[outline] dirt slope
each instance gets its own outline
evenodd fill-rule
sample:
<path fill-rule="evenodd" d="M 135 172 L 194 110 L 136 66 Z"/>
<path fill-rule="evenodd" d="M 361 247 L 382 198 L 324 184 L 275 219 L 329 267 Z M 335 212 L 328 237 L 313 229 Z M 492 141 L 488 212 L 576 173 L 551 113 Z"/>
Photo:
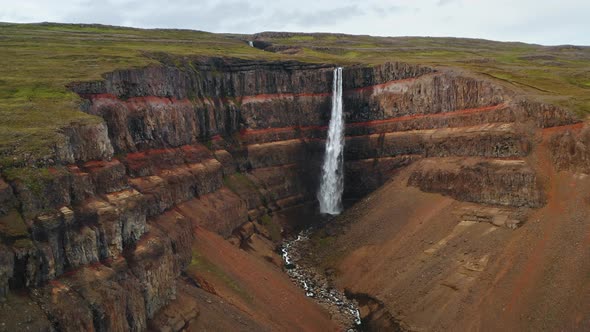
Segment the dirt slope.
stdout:
<path fill-rule="evenodd" d="M 383 304 L 393 317 L 402 321 L 408 329 L 421 331 L 460 330 L 494 331 L 585 330 L 590 329 L 590 254 L 587 247 L 590 243 L 590 179 L 587 175 L 568 172 L 556 172 L 552 165 L 547 147 L 551 131 L 546 130 L 537 136 L 541 141 L 527 161 L 536 168 L 547 195 L 547 205 L 537 210 L 515 209 L 461 202 L 439 194 L 426 193 L 406 185 L 411 174 L 423 165 L 417 163 L 403 170 L 387 184 L 357 204 L 338 220 L 344 231 L 326 246 L 320 246 L 323 265 L 337 269 L 336 283 L 360 297 L 366 295 Z M 496 225 L 501 218 L 511 219 L 515 216 L 525 221 L 516 229 Z M 370 308 L 364 307 L 365 317 Z"/>
<path fill-rule="evenodd" d="M 328 313 L 321 307 L 305 296 L 303 290 L 294 285 L 279 268 L 239 249 L 217 235 L 201 228 L 197 228 L 195 232 L 196 240 L 193 247 L 193 263 L 186 273 L 198 280 L 205 281 L 210 291 L 215 293 L 224 301 L 247 315 L 259 325 L 259 329 L 273 331 L 337 331 L 341 329 L 335 323 L 331 321 Z M 197 321 L 208 321 L 208 317 L 200 317 Z M 208 326 L 222 326 L 209 322 Z M 232 329 L 240 327 L 233 324 Z"/>

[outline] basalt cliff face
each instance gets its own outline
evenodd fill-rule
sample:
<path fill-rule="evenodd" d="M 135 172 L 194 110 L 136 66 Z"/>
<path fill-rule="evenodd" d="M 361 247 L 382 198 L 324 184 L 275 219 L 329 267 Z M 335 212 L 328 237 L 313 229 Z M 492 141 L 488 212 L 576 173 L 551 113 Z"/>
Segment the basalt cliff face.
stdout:
<path fill-rule="evenodd" d="M 0 180 L 0 294 L 13 308 L 26 308 L 36 320 L 13 321 L 13 329 L 96 330 L 197 329 L 224 309 L 223 300 L 218 311 L 209 309 L 201 290 L 224 294 L 201 275 L 191 272 L 204 251 L 214 256 L 212 247 L 205 246 L 220 235 L 239 247 L 280 266 L 273 249 L 281 237 L 281 229 L 294 228 L 303 223 L 305 207 L 313 210 L 330 111 L 333 65 L 217 59 L 161 58 L 162 65 L 107 73 L 101 81 L 72 83 L 69 87 L 83 98 L 83 111 L 105 119 L 100 124 L 64 128 L 65 143 L 56 147 L 56 167 L 34 182 Z M 550 142 L 554 164 L 560 168 L 587 168 L 585 132 L 565 133 L 578 126 L 576 118 L 558 107 L 523 100 L 504 87 L 469 74 L 398 63 L 389 63 L 372 67 L 355 66 L 344 69 L 345 155 L 345 198 L 355 201 L 374 191 L 403 169 L 407 174 L 407 184 L 424 192 L 439 193 L 476 206 L 464 214 L 511 228 L 519 227 L 529 211 L 546 205 L 548 196 L 538 169 L 530 157 L 542 131 L 560 127 Z M 300 311 L 278 309 L 276 319 L 257 316 L 254 310 L 246 310 L 244 330 L 337 328 L 327 315 L 290 286 L 276 281 Z M 27 290 L 31 299 L 24 302 L 10 294 Z M 264 311 L 272 306 L 270 299 L 251 305 Z M 236 300 L 238 309 L 252 302 Z M 272 270 L 260 278 L 277 278 Z M 246 260 L 236 253 L 235 262 Z M 205 257 L 223 261 L 226 257 Z M 309 316 L 301 321 L 299 313 Z"/>

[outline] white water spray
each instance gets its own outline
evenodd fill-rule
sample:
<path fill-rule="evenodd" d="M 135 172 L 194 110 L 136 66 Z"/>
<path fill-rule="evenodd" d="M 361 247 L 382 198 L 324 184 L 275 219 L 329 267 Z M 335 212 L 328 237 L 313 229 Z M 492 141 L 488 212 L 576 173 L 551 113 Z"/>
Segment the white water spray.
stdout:
<path fill-rule="evenodd" d="M 338 67 L 334 71 L 333 88 L 332 107 L 325 152 L 320 187 L 318 194 L 318 198 L 320 206 L 320 212 L 333 215 L 339 214 L 342 209 L 342 197 L 344 180 L 343 171 L 343 155 L 344 139 L 343 126 L 344 128 L 342 93 L 342 68 Z"/>
<path fill-rule="evenodd" d="M 248 41 L 248 43 L 250 47 L 254 47 L 253 41 Z"/>

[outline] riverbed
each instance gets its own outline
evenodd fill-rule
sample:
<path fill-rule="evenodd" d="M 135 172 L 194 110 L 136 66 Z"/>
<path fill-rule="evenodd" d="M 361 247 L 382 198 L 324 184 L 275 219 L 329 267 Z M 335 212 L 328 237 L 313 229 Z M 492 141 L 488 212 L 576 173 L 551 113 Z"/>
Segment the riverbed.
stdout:
<path fill-rule="evenodd" d="M 308 265 L 303 257 L 308 251 L 310 237 L 313 232 L 313 228 L 308 228 L 294 236 L 285 240 L 281 248 L 281 252 L 286 272 L 294 283 L 295 283 L 303 289 L 308 297 L 312 298 L 329 311 L 334 319 L 338 321 L 345 327 L 347 331 L 358 331 L 361 324 L 360 313 L 356 302 L 347 298 L 343 292 L 331 286 L 328 280 L 323 273 L 319 273 L 314 267 Z"/>

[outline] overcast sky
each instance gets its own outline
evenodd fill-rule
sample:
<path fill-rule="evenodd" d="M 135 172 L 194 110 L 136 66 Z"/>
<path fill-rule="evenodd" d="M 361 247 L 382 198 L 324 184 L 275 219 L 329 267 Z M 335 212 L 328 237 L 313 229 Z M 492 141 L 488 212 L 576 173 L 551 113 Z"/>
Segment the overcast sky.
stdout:
<path fill-rule="evenodd" d="M 333 32 L 387 36 L 442 36 L 471 37 L 507 41 L 521 41 L 548 45 L 561 44 L 590 45 L 590 0 L 419 0 L 276 0 L 272 1 L 252 0 L 0 0 L 0 22 L 38 22 L 97 23 L 149 28 L 181 28 L 220 32 L 251 33 L 266 31 Z"/>

